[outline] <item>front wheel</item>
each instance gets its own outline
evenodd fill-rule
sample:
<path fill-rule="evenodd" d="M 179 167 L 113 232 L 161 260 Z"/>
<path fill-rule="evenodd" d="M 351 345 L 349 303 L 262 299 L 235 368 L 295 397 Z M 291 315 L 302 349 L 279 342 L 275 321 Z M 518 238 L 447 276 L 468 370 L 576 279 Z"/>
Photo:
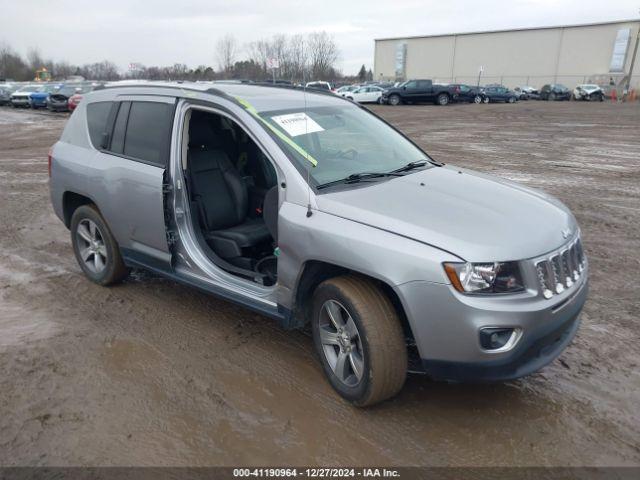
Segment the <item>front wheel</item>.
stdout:
<path fill-rule="evenodd" d="M 394 95 L 396 94 L 389 96 L 388 103 L 393 106 L 397 106 L 398 105 L 401 103 L 401 99 L 399 95 Z"/>
<path fill-rule="evenodd" d="M 312 325 L 314 343 L 326 376 L 334 389 L 345 399 L 360 407 L 369 406 L 383 401 L 397 394 L 405 383 L 408 364 L 407 349 L 399 316 L 388 297 L 376 284 L 366 279 L 350 275 L 330 279 L 320 284 L 314 293 Z"/>
<path fill-rule="evenodd" d="M 71 240 L 76 258 L 85 275 L 95 283 L 106 286 L 123 280 L 127 276 L 128 271 L 121 257 L 118 245 L 102 216 L 93 205 L 85 205 L 77 208 L 74 213 L 71 220 Z"/>
<path fill-rule="evenodd" d="M 516 99 L 515 97 L 509 97 L 508 99 L 508 103 L 512 103 L 511 104 L 515 103 Z"/>
<path fill-rule="evenodd" d="M 476 95 L 473 100 L 474 102 L 474 103 L 478 104 L 482 103 L 483 100 L 481 96 L 480 95 Z"/>
<path fill-rule="evenodd" d="M 483 99 L 483 103 L 487 104 L 490 103 L 490 98 L 488 97 L 484 97 Z"/>
<path fill-rule="evenodd" d="M 552 92 L 548 96 L 548 101 L 555 101 L 556 99 L 556 94 Z"/>

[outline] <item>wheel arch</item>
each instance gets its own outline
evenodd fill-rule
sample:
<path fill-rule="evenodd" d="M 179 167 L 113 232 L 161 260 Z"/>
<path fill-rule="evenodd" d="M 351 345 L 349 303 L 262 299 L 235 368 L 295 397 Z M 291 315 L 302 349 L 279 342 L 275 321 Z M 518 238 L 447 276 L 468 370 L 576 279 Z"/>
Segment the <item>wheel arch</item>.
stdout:
<path fill-rule="evenodd" d="M 80 206 L 87 205 L 94 205 L 99 212 L 100 210 L 95 201 L 88 196 L 71 191 L 65 191 L 62 198 L 63 216 L 63 220 L 66 227 L 70 229 L 71 223 L 71 219 L 74 213 Z"/>
<path fill-rule="evenodd" d="M 323 282 L 328 279 L 344 275 L 352 275 L 369 280 L 378 286 L 390 300 L 401 320 L 403 330 L 409 344 L 413 343 L 414 336 L 403 305 L 399 297 L 391 285 L 384 280 L 355 270 L 319 260 L 309 260 L 304 263 L 299 276 L 294 294 L 294 300 L 293 317 L 295 325 L 299 328 L 305 327 L 310 322 L 312 304 L 311 299 L 316 288 Z"/>

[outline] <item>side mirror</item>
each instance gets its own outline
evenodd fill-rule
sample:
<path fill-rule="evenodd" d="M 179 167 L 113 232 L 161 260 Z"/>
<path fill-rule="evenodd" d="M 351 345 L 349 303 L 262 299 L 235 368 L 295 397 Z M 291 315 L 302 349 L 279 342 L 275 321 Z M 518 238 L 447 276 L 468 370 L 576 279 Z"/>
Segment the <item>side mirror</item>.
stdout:
<path fill-rule="evenodd" d="M 406 90 L 408 88 L 405 86 L 403 86 L 403 90 Z"/>

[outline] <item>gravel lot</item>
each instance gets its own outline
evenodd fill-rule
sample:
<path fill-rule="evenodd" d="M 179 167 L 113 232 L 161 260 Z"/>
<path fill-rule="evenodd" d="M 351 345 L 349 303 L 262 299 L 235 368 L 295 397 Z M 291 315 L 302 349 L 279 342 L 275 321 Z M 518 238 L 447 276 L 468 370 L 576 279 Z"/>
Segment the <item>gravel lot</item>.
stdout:
<path fill-rule="evenodd" d="M 447 385 L 413 375 L 398 398 L 366 411 L 351 408 L 333 393 L 312 353 L 311 339 L 300 333 L 282 332 L 272 321 L 229 303 L 139 271 L 122 285 L 105 289 L 86 281 L 75 261 L 66 229 L 51 211 L 47 185 L 47 150 L 59 136 L 66 117 L 0 108 L 0 465 L 305 465 L 640 465 L 640 252 L 640 104 L 522 102 L 514 105 L 478 105 L 374 107 L 375 111 L 409 135 L 438 160 L 505 177 L 555 194 L 574 211 L 582 228 L 585 248 L 591 262 L 591 292 L 576 339 L 559 359 L 539 373 L 519 381 L 489 386 Z"/>

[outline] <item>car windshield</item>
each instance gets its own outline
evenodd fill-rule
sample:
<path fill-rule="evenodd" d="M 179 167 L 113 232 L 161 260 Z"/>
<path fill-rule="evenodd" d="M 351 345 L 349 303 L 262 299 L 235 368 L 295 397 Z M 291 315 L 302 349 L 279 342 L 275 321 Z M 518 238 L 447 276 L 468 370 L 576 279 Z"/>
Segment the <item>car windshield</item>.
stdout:
<path fill-rule="evenodd" d="M 373 173 L 389 172 L 402 167 L 410 162 L 428 159 L 426 154 L 395 130 L 373 115 L 358 107 L 345 103 L 345 105 L 294 109 L 260 112 L 260 116 L 269 124 L 271 130 L 276 130 L 285 151 L 298 170 L 304 173 L 305 179 L 308 171 L 311 182 L 314 186 L 342 179 L 350 175 L 364 172 Z M 312 157 L 309 161 L 306 154 Z M 313 166 L 315 160 L 317 165 Z"/>
<path fill-rule="evenodd" d="M 17 92 L 32 92 L 37 91 L 38 86 L 32 85 L 26 85 L 17 90 Z"/>

